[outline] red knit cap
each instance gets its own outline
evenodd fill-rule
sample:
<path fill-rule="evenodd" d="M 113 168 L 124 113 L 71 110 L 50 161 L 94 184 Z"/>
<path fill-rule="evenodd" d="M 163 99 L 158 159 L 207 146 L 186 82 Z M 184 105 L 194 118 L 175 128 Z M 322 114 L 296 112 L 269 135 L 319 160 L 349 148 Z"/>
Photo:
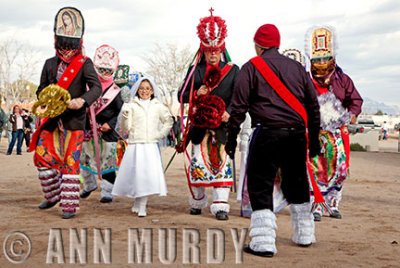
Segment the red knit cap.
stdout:
<path fill-rule="evenodd" d="M 265 24 L 258 28 L 258 29 L 255 34 L 254 38 L 254 42 L 259 46 L 263 48 L 278 47 L 279 49 L 280 43 L 280 36 L 279 31 L 275 25 L 271 24 Z"/>

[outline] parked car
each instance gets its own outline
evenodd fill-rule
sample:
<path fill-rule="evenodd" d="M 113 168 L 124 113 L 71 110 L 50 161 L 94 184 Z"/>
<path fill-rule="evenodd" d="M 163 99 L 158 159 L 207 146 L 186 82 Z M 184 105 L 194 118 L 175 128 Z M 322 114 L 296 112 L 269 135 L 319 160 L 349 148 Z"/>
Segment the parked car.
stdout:
<path fill-rule="evenodd" d="M 383 129 L 381 125 L 375 124 L 375 122 L 371 119 L 359 119 L 357 123 L 357 125 L 363 128 L 363 132 L 367 133 L 368 132 L 371 130 L 378 130 L 379 132 L 378 140 L 379 139 L 380 141 L 383 137 Z"/>
<path fill-rule="evenodd" d="M 364 129 L 363 126 L 356 124 L 350 124 L 348 125 L 347 126 L 348 130 L 350 134 L 363 133 L 364 133 Z"/>

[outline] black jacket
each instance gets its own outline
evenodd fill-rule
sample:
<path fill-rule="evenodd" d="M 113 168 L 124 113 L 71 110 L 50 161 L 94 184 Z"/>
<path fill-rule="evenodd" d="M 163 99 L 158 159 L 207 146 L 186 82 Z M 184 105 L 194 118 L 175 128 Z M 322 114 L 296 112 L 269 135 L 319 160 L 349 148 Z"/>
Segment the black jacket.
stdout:
<path fill-rule="evenodd" d="M 246 112 L 250 112 L 252 126 L 255 127 L 258 123 L 269 128 L 295 128 L 304 129 L 305 125 L 302 117 L 289 106 L 275 91 L 251 62 L 248 62 L 243 65 L 239 74 L 232 99 L 232 112 L 229 121 L 229 132 L 230 140 L 236 139 L 240 129 L 240 124 L 244 121 Z M 309 76 L 301 64 L 291 59 L 280 54 L 275 47 L 270 49 L 265 50 L 261 57 L 292 94 L 298 99 L 307 112 L 310 143 L 315 145 L 319 144 L 320 114 L 318 101 L 316 95 L 314 86 Z"/>
<path fill-rule="evenodd" d="M 101 94 L 102 91 L 101 84 L 95 71 L 93 66 L 93 62 L 89 59 L 87 59 L 69 87 L 68 90 L 71 95 L 71 99 L 80 97 L 85 100 L 85 104 L 80 110 L 73 110 L 67 109 L 59 116 L 49 119 L 43 127 L 44 130 L 52 131 L 57 127 L 57 123 L 60 118 L 65 129 L 70 130 L 84 130 L 86 114 L 86 108 L 92 104 Z M 60 62 L 59 58 L 56 56 L 46 60 L 46 61 L 42 71 L 40 84 L 36 93 L 38 95 L 46 87 L 51 84 L 56 84 L 57 82 L 56 75 L 57 77 L 57 67 Z M 88 92 L 86 88 L 87 84 L 89 88 Z"/>
<path fill-rule="evenodd" d="M 229 72 L 224 78 L 219 85 L 210 92 L 210 95 L 215 95 L 223 99 L 223 100 L 225 102 L 226 110 L 229 114 L 231 110 L 230 106 L 231 100 L 236 80 L 237 75 L 239 72 L 239 68 L 237 65 L 233 65 L 233 66 Z M 183 103 L 188 103 L 190 94 L 191 81 L 194 76 L 194 81 L 193 92 L 199 89 L 203 83 L 207 67 L 205 62 L 202 62 L 197 65 L 193 75 L 191 79 L 188 83 L 183 96 Z M 197 127 L 192 127 L 189 135 L 193 144 L 199 144 L 205 136 L 206 129 Z M 216 133 L 217 140 L 224 144 L 226 140 L 226 123 L 222 122 L 220 127 L 214 130 Z M 219 68 L 222 70 L 227 63 L 223 62 L 219 62 Z M 180 101 L 181 92 L 185 83 L 185 81 L 178 93 L 178 101 Z M 188 71 L 185 80 L 186 81 L 190 72 L 192 67 Z"/>
<path fill-rule="evenodd" d="M 118 135 L 114 130 L 116 126 L 118 117 L 119 114 L 123 104 L 123 101 L 121 96 L 121 92 L 118 93 L 118 94 L 108 106 L 98 114 L 96 116 L 96 121 L 99 125 L 103 125 L 104 123 L 108 123 L 108 125 L 113 129 L 107 132 L 103 133 L 102 132 L 102 137 L 105 141 L 110 142 L 114 142 L 118 141 Z M 89 119 L 86 121 L 86 125 L 85 130 L 89 130 L 91 129 Z M 113 85 L 113 84 L 103 92 L 102 97 Z"/>

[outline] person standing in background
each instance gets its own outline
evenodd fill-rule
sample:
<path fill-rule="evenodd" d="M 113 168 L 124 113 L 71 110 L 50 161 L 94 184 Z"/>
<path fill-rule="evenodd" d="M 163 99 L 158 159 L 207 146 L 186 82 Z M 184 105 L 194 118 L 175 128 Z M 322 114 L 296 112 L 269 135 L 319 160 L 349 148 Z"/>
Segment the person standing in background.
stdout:
<path fill-rule="evenodd" d="M 23 109 L 21 114 L 23 121 L 23 127 L 24 135 L 23 139 L 25 140 L 26 148 L 27 148 L 27 152 L 29 152 L 29 148 L 31 137 L 32 132 L 31 122 L 33 122 L 33 119 L 30 113 L 27 109 Z"/>
<path fill-rule="evenodd" d="M 17 141 L 17 155 L 21 155 L 22 154 L 21 150 L 24 133 L 23 132 L 23 119 L 21 115 L 20 109 L 18 105 L 13 106 L 13 111 L 9 118 L 9 122 L 11 123 L 12 127 L 12 135 L 11 133 L 12 138 L 7 151 L 7 155 L 11 155 L 16 141 Z"/>

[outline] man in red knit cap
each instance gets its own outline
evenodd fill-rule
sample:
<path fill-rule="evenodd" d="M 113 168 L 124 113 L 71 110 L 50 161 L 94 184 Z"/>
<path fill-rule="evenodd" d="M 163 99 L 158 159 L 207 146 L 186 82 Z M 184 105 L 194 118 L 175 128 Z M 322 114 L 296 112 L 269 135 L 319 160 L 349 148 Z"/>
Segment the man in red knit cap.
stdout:
<path fill-rule="evenodd" d="M 253 211 L 251 219 L 250 243 L 244 247 L 245 252 L 266 257 L 271 257 L 277 253 L 275 242 L 276 217 L 273 212 L 273 189 L 276 173 L 279 167 L 282 173 L 282 191 L 289 204 L 295 231 L 292 239 L 297 245 L 308 246 L 315 242 L 313 216 L 312 216 L 306 167 L 307 153 L 307 139 L 309 138 L 310 157 L 316 155 L 319 151 L 318 137 L 320 121 L 319 107 L 314 88 L 312 82 L 301 64 L 289 58 L 279 54 L 280 36 L 278 29 L 273 24 L 265 24 L 258 29 L 254 38 L 256 52 L 258 56 L 243 65 L 237 79 L 231 103 L 231 114 L 228 125 L 228 140 L 225 148 L 230 157 L 234 157 L 237 135 L 240 129 L 240 124 L 244 121 L 246 112 L 250 114 L 253 129 L 255 128 L 249 148 L 247 179 L 248 190 Z"/>

